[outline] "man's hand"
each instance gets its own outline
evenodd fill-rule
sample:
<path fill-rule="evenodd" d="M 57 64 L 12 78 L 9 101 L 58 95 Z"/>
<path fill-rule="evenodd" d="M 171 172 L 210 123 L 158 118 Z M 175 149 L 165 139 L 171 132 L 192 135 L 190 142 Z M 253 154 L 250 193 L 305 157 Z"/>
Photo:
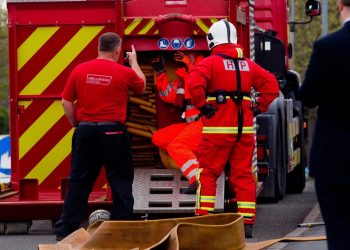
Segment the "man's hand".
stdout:
<path fill-rule="evenodd" d="M 145 91 L 146 85 L 146 78 L 139 65 L 137 61 L 137 56 L 136 51 L 133 45 L 131 45 L 131 52 L 126 52 L 130 67 L 134 70 L 137 75 L 144 81 L 144 85 L 143 92 Z"/>
<path fill-rule="evenodd" d="M 214 116 L 217 110 L 217 108 L 210 104 L 206 104 L 200 108 L 199 109 L 202 115 L 203 115 L 208 119 L 209 119 Z"/>
<path fill-rule="evenodd" d="M 192 64 L 190 58 L 182 52 L 178 51 L 174 54 L 174 60 L 180 62 L 184 63 L 186 66 L 188 71 L 189 70 L 190 70 L 192 66 Z"/>
<path fill-rule="evenodd" d="M 154 59 L 153 59 L 151 63 L 154 70 L 159 74 L 165 71 L 165 60 L 163 56 L 161 55 L 158 56 Z"/>
<path fill-rule="evenodd" d="M 127 58 L 129 62 L 130 67 L 131 66 L 135 64 L 136 63 L 137 65 L 137 56 L 136 51 L 133 45 L 131 45 L 131 52 L 126 52 Z"/>

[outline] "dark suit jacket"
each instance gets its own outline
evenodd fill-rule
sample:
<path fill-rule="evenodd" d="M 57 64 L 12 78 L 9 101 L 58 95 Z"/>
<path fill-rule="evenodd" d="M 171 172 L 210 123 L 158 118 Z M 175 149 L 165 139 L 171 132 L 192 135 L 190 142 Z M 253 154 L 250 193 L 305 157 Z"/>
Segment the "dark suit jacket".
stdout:
<path fill-rule="evenodd" d="M 349 181 L 350 175 L 350 22 L 347 22 L 341 29 L 316 41 L 314 44 L 313 52 L 305 75 L 305 79 L 299 91 L 298 96 L 306 107 L 313 107 L 318 106 L 317 118 L 310 155 L 310 175 L 325 181 L 337 182 L 338 181 Z"/>

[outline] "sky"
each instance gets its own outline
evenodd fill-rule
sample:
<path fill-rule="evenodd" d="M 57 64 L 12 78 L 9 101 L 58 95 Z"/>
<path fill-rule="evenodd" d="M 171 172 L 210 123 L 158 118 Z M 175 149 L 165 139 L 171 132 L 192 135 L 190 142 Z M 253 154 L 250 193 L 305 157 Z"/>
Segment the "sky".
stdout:
<path fill-rule="evenodd" d="M 0 0 L 0 8 L 2 9 L 6 9 L 6 0 Z"/>

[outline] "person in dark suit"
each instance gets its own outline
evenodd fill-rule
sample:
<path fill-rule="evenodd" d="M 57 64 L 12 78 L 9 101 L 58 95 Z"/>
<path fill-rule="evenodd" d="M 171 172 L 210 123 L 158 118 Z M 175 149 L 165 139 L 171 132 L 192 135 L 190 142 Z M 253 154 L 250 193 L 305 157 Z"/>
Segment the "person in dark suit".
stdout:
<path fill-rule="evenodd" d="M 350 0 L 339 0 L 339 5 L 340 17 L 343 24 L 341 29 L 318 40 L 314 44 L 313 50 L 303 83 L 299 90 L 298 96 L 305 106 L 312 108 L 318 106 L 317 117 L 314 132 L 310 155 L 310 175 L 315 178 L 315 184 L 316 192 L 323 218 L 325 222 L 328 241 L 328 249 L 335 250 L 350 249 L 350 128 L 349 96 L 350 90 Z"/>

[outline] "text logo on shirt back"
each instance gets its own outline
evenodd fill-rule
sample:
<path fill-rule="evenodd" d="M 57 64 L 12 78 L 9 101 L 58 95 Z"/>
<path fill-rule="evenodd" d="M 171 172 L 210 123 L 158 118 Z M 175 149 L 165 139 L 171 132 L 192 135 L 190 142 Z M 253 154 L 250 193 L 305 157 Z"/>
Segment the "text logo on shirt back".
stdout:
<path fill-rule="evenodd" d="M 225 69 L 226 70 L 235 70 L 235 68 L 234 61 L 230 59 L 224 59 L 223 61 Z M 238 63 L 240 71 L 249 71 L 249 67 L 248 63 L 244 60 L 239 60 Z"/>
<path fill-rule="evenodd" d="M 93 74 L 87 74 L 87 76 L 86 83 L 91 84 L 92 84 L 109 85 L 112 79 L 112 76 L 99 75 Z"/>

